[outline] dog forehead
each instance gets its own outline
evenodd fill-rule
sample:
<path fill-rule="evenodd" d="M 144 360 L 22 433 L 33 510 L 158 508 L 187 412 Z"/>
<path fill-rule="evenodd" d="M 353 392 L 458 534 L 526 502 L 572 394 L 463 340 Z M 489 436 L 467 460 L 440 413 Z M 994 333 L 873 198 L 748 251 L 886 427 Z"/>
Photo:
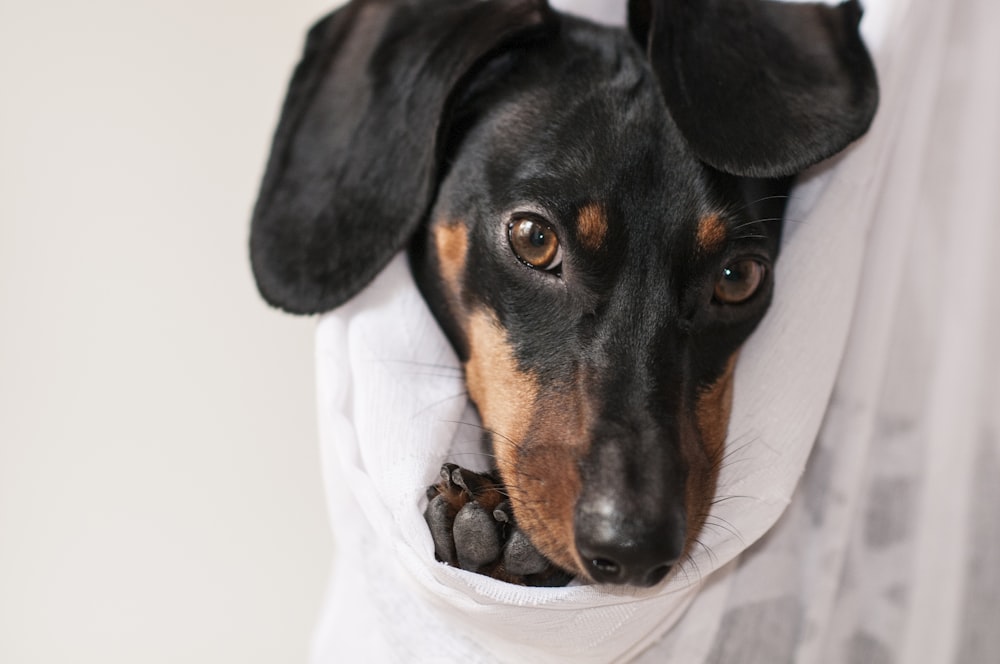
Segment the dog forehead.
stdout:
<path fill-rule="evenodd" d="M 600 221 L 629 228 L 650 223 L 662 225 L 664 232 L 687 224 L 693 233 L 709 190 L 707 169 L 694 157 L 666 108 L 656 75 L 629 35 L 618 29 L 574 23 L 554 43 L 528 48 L 485 101 L 480 122 L 473 130 L 472 149 L 467 151 L 500 208 L 534 200 L 580 220 L 585 233 Z"/>

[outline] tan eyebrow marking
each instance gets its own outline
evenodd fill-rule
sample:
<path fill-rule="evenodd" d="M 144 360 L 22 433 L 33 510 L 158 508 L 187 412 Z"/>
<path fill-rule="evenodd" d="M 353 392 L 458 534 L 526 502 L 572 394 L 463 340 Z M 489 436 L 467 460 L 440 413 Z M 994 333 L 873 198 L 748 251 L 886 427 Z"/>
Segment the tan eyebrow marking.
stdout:
<path fill-rule="evenodd" d="M 577 219 L 578 234 L 581 244 L 588 250 L 598 250 L 604 242 L 608 231 L 608 224 L 605 212 L 602 205 L 598 203 L 591 203 L 580 209 Z"/>
<path fill-rule="evenodd" d="M 711 213 L 703 216 L 699 221 L 696 238 L 697 243 L 700 250 L 708 252 L 719 248 L 726 238 L 727 232 L 726 227 L 722 220 L 720 215 L 716 213 Z"/>

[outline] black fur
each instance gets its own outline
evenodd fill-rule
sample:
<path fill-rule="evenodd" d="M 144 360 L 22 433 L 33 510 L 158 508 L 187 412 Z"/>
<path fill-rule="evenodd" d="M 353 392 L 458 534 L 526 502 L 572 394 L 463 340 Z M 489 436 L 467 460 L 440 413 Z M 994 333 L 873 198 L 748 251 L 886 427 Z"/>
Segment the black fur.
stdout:
<path fill-rule="evenodd" d="M 435 191 L 441 137 L 437 134 L 449 115 L 451 95 L 485 58 L 498 49 L 515 45 L 552 23 L 544 0 L 493 0 L 487 3 L 464 0 L 355 0 L 318 23 L 309 33 L 304 54 L 293 76 L 252 220 L 251 258 L 259 289 L 268 303 L 294 313 L 316 313 L 337 307 L 369 283 L 395 253 L 405 245 L 425 215 Z"/>
<path fill-rule="evenodd" d="M 775 177 L 792 175 L 835 153 L 867 131 L 877 106 L 878 92 L 873 66 L 857 30 L 862 11 L 858 0 L 850 0 L 835 8 L 818 4 L 799 4 L 754 0 L 630 0 L 632 32 L 646 47 L 674 119 L 701 160 L 725 172 L 743 176 Z"/>

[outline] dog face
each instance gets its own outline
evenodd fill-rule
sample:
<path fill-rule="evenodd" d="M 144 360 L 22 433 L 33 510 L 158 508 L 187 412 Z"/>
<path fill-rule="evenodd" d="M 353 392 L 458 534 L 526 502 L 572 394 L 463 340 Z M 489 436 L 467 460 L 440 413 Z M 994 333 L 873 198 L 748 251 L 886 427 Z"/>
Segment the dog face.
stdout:
<path fill-rule="evenodd" d="M 770 303 L 786 191 L 793 173 L 841 149 L 868 127 L 877 97 L 871 65 L 856 33 L 858 7 L 784 6 L 752 1 L 632 3 L 628 33 L 554 13 L 540 1 L 406 3 L 369 0 L 353 2 L 315 27 L 290 90 L 253 222 L 252 253 L 259 285 L 268 301 L 295 312 L 331 309 L 363 287 L 397 250 L 409 243 L 416 282 L 458 353 L 519 526 L 543 555 L 564 569 L 598 581 L 651 585 L 692 545 L 710 505 L 728 422 L 735 355 Z"/>
<path fill-rule="evenodd" d="M 466 104 L 477 121 L 448 156 L 449 167 L 433 208 L 424 251 L 415 254 L 420 286 L 464 362 L 470 396 L 479 409 L 520 526 L 544 555 L 561 567 L 601 579 L 622 577 L 634 583 L 655 582 L 677 558 L 708 508 L 725 431 L 735 353 L 765 312 L 770 296 L 781 214 L 763 214 L 736 179 L 713 170 L 694 157 L 668 113 L 647 60 L 628 35 L 565 20 L 561 38 L 535 46 L 535 57 L 504 64 L 499 83 Z"/>

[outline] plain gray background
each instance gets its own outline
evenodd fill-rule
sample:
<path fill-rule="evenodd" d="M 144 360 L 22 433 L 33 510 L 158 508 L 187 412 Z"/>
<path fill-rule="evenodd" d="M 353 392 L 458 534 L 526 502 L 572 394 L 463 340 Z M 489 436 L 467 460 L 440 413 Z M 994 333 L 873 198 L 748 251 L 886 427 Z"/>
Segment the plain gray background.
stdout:
<path fill-rule="evenodd" d="M 304 661 L 331 560 L 331 538 L 324 511 L 314 419 L 312 321 L 270 311 L 257 296 L 246 257 L 248 219 L 284 89 L 308 25 L 333 3 L 253 0 L 60 0 L 0 5 L 0 597 L 0 663 L 296 662 Z"/>

